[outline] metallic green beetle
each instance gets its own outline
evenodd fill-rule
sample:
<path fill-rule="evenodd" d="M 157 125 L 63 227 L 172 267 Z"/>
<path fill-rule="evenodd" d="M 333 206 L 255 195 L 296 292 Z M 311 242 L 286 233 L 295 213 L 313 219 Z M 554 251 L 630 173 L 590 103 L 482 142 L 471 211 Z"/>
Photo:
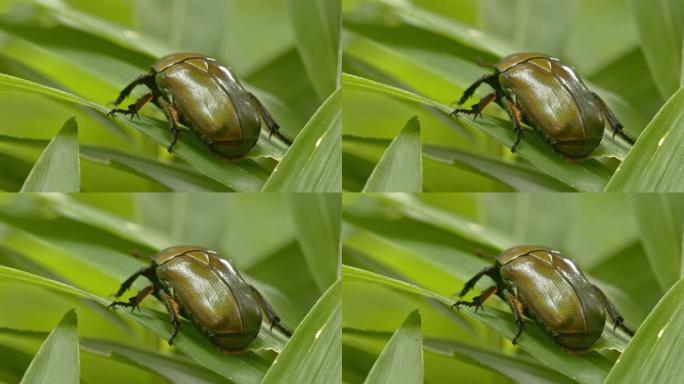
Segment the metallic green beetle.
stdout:
<path fill-rule="evenodd" d="M 484 82 L 495 90 L 468 109 L 456 109 L 451 115 L 462 113 L 480 116 L 484 108 L 493 101 L 505 110 L 514 124 L 516 139 L 510 150 L 514 153 L 522 138 L 523 122 L 533 127 L 557 153 L 572 159 L 586 158 L 599 144 L 603 135 L 605 120 L 611 127 L 613 132 L 633 144 L 633 140 L 623 133 L 623 127 L 614 114 L 600 97 L 588 89 L 574 69 L 561 63 L 558 59 L 540 53 L 518 53 L 504 58 L 494 66 L 494 73 L 484 76 L 467 88 L 458 104 L 464 104 Z"/>
<path fill-rule="evenodd" d="M 227 351 L 239 351 L 244 349 L 257 337 L 262 321 L 262 310 L 273 326 L 288 336 L 292 333 L 280 323 L 280 319 L 266 300 L 255 288 L 245 282 L 239 272 L 230 261 L 219 257 L 215 252 L 196 246 L 175 246 L 163 250 L 153 257 L 151 266 L 141 269 L 129 277 L 115 294 L 117 299 L 127 291 L 138 277 L 145 276 L 152 284 L 131 297 L 127 302 L 115 301 L 109 307 L 120 306 L 139 309 L 139 303 L 151 294 L 164 304 L 170 314 L 174 329 L 168 343 L 172 344 L 174 339 L 180 330 L 180 315 L 190 319 L 212 343 Z"/>
<path fill-rule="evenodd" d="M 279 133 L 279 127 L 262 103 L 251 93 L 245 90 L 230 69 L 220 64 L 213 59 L 195 53 L 175 53 L 163 57 L 153 64 L 149 73 L 140 76 L 125 88 L 121 92 L 114 104 L 118 106 L 138 85 L 145 85 L 150 91 L 125 109 L 113 109 L 107 115 L 121 114 L 137 116 L 140 109 L 150 101 L 164 112 L 168 120 L 173 137 L 167 151 L 172 152 L 180 134 L 179 123 L 187 125 L 214 153 L 229 158 L 239 158 L 247 154 L 258 142 L 262 118 L 271 132 L 290 145 L 290 140 Z"/>
<path fill-rule="evenodd" d="M 483 291 L 471 301 L 458 301 L 451 307 L 457 307 L 462 305 L 475 307 L 476 312 L 491 295 L 496 294 L 509 305 L 515 317 L 517 325 L 517 332 L 512 340 L 514 345 L 524 329 L 523 314 L 535 320 L 556 343 L 569 350 L 576 351 L 586 350 L 599 338 L 604 328 L 607 312 L 616 327 L 620 328 L 630 335 L 634 334 L 624 323 L 624 319 L 604 293 L 597 287 L 590 283 L 573 261 L 564 257 L 557 251 L 541 246 L 525 245 L 509 248 L 495 258 L 495 265 L 485 268 L 468 281 L 459 293 L 459 297 L 464 296 L 477 282 L 483 276 L 488 275 L 496 284 Z"/>

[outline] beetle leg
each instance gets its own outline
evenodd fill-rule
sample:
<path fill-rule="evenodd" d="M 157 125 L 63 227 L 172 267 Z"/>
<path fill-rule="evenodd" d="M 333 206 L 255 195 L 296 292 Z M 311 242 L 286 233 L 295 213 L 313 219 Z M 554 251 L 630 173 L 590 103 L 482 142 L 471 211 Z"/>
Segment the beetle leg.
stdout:
<path fill-rule="evenodd" d="M 157 97 L 157 104 L 160 105 L 166 116 L 169 123 L 169 126 L 173 136 L 172 141 L 167 149 L 168 153 L 172 153 L 174 147 L 178 140 L 180 134 L 179 123 L 179 115 L 177 110 L 173 106 L 170 102 L 166 101 L 163 97 Z"/>
<path fill-rule="evenodd" d="M 487 275 L 496 270 L 497 266 L 490 266 L 485 268 L 479 272 L 466 282 L 462 290 L 458 293 L 458 297 L 463 297 L 466 293 L 472 289 L 482 276 Z"/>
<path fill-rule="evenodd" d="M 613 130 L 613 137 L 617 136 L 616 135 L 621 137 L 628 142 L 633 145 L 635 141 L 624 133 L 622 125 L 612 111 L 607 105 L 597 94 L 592 92 L 604 116 Z"/>
<path fill-rule="evenodd" d="M 478 296 L 474 297 L 472 301 L 458 301 L 451 305 L 452 308 L 456 307 L 458 309 L 460 305 L 463 305 L 471 307 L 475 307 L 475 313 L 479 309 L 485 310 L 484 309 L 482 304 L 490 297 L 497 292 L 497 285 L 491 286 L 483 291 Z"/>
<path fill-rule="evenodd" d="M 131 104 L 125 109 L 113 109 L 107 113 L 107 116 L 111 116 L 117 114 L 117 113 L 126 115 L 130 115 L 131 121 L 135 117 L 139 117 L 138 112 L 147 102 L 151 101 L 153 97 L 152 94 L 148 93 L 138 99 L 135 103 Z"/>
<path fill-rule="evenodd" d="M 274 326 L 278 329 L 283 333 L 289 337 L 292 336 L 292 332 L 281 324 L 280 319 L 266 299 L 263 296 L 256 288 L 250 285 L 250 288 L 252 292 L 256 297 L 262 309 L 271 323 L 271 330 Z"/>
<path fill-rule="evenodd" d="M 503 294 L 506 299 L 505 301 L 508 303 L 515 317 L 517 328 L 515 336 L 512 340 L 512 344 L 516 344 L 518 339 L 521 335 L 525 328 L 525 324 L 523 319 L 524 307 L 523 303 L 515 296 L 511 292 L 504 288 Z"/>
<path fill-rule="evenodd" d="M 117 99 L 113 102 L 115 106 L 118 105 L 125 99 L 129 96 L 133 89 L 140 85 L 147 85 L 149 88 L 151 84 L 154 84 L 154 77 L 150 75 L 146 74 L 138 77 L 121 91 Z"/>
<path fill-rule="evenodd" d="M 608 298 L 602 290 L 595 285 L 592 285 L 603 303 L 605 308 L 614 324 L 614 330 L 618 327 L 625 331 L 628 335 L 633 336 L 634 332 L 624 324 L 624 319 L 618 311 L 615 306 Z"/>
<path fill-rule="evenodd" d="M 459 113 L 470 114 L 474 115 L 475 120 L 478 116 L 482 118 L 482 112 L 490 103 L 496 99 L 496 93 L 492 93 L 482 98 L 477 104 L 472 105 L 470 109 L 462 109 L 460 108 L 453 111 L 450 115 L 455 115 Z"/>
<path fill-rule="evenodd" d="M 151 293 L 153 292 L 153 286 L 148 286 L 140 291 L 134 296 L 130 297 L 127 302 L 119 301 L 114 301 L 107 307 L 108 309 L 118 307 L 116 306 L 130 307 L 132 313 L 136 309 L 140 310 L 139 304 Z"/>
<path fill-rule="evenodd" d="M 258 111 L 261 117 L 267 125 L 269 129 L 269 137 L 274 135 L 290 146 L 293 141 L 286 137 L 279 131 L 280 127 L 266 108 L 254 94 L 248 93 L 251 99 Z"/>
<path fill-rule="evenodd" d="M 522 112 L 517 108 L 513 102 L 506 98 L 503 101 L 506 110 L 515 127 L 514 126 L 516 137 L 515 141 L 511 148 L 511 152 L 515 153 L 517 147 L 522 140 L 523 132 Z"/>
<path fill-rule="evenodd" d="M 142 268 L 136 272 L 124 281 L 121 285 L 119 289 L 114 295 L 114 297 L 119 298 L 124 292 L 128 290 L 137 279 L 138 277 L 143 276 L 148 277 L 150 273 L 154 274 L 155 268 L 154 266 L 151 266 Z"/>
<path fill-rule="evenodd" d="M 482 84 L 491 81 L 496 80 L 496 75 L 484 75 L 467 88 L 464 92 L 462 96 L 457 102 L 458 106 L 464 104 L 475 92 Z"/>
<path fill-rule="evenodd" d="M 180 306 L 170 294 L 165 291 L 163 291 L 161 296 L 162 300 L 168 311 L 170 315 L 173 326 L 173 331 L 170 338 L 168 340 L 168 345 L 173 345 L 173 341 L 181 329 L 180 318 Z"/>

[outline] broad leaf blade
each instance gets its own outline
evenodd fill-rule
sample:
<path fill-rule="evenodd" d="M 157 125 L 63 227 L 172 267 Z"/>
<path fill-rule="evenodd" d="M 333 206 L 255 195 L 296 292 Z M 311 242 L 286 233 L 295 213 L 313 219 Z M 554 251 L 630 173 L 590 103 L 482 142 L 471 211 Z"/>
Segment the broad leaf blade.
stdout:
<path fill-rule="evenodd" d="M 286 8 L 296 40 L 296 44 L 310 80 L 318 95 L 321 100 L 328 98 L 339 86 L 339 76 L 341 65 L 340 38 L 341 12 L 341 0 L 284 0 Z"/>
<path fill-rule="evenodd" d="M 371 174 L 362 192 L 422 192 L 422 164 L 420 130 L 420 123 L 417 117 L 412 117 L 402 130 L 389 146 Z"/>
<path fill-rule="evenodd" d="M 341 303 L 341 295 L 342 281 L 338 280 L 321 297 L 298 327 L 278 358 L 273 364 L 261 384 L 268 384 L 281 383 L 285 384 L 296 383 L 308 384 L 321 383 L 328 383 L 333 384 L 342 382 L 341 324 L 342 320 Z"/>
<path fill-rule="evenodd" d="M 324 102 L 296 138 L 293 144 L 271 175 L 263 187 L 263 192 L 335 192 L 341 190 L 341 90 L 337 90 Z"/>
<path fill-rule="evenodd" d="M 673 192 L 684 191 L 684 167 L 679 166 L 684 162 L 684 108 L 684 89 L 680 89 L 666 103 L 639 137 L 634 147 L 612 177 L 606 187 L 606 192 Z"/>
<path fill-rule="evenodd" d="M 78 384 L 80 375 L 77 324 L 77 318 L 75 310 L 73 309 L 66 313 L 60 322 L 53 330 L 43 344 L 38 352 L 35 356 L 21 381 L 22 384 L 43 383 L 51 382 L 56 383 L 69 383 Z"/>
<path fill-rule="evenodd" d="M 288 202 L 295 226 L 298 240 L 304 254 L 309 269 L 321 292 L 327 290 L 339 277 L 340 247 L 341 201 L 340 194 L 319 194 L 288 194 Z"/>
<path fill-rule="evenodd" d="M 678 383 L 684 375 L 684 326 L 684 278 L 670 289 L 639 328 L 633 340 L 618 360 L 606 379 L 605 384 L 613 384 L 629 382 L 640 383 Z"/>
<path fill-rule="evenodd" d="M 59 132 L 50 142 L 34 166 L 21 189 L 21 192 L 80 192 L 80 171 L 78 137 L 78 127 L 75 118 L 72 118 L 67 121 Z"/>
<path fill-rule="evenodd" d="M 197 330 L 189 323 L 184 323 L 182 331 L 174 341 L 174 345 L 201 365 L 238 384 L 258 384 L 268 368 L 265 361 L 252 352 L 246 352 L 239 355 L 228 355 L 221 352 L 213 345 Z M 15 269 L 0 266 L 0 280 L 19 282 L 45 287 L 52 290 L 90 299 L 104 306 L 110 305 L 111 301 L 75 287 L 39 276 Z M 171 335 L 172 329 L 167 315 L 146 309 L 142 309 L 139 313 L 133 314 L 128 311 L 116 311 L 119 315 L 135 321 L 154 332 L 161 337 L 166 339 Z M 280 339 L 270 336 L 269 327 L 264 324 L 255 341 L 250 345 L 249 350 L 257 351 L 265 349 L 270 349 L 277 346 L 277 350 L 281 349 Z M 266 339 L 263 335 L 269 335 Z"/>
<path fill-rule="evenodd" d="M 684 31 L 684 4 L 678 0 L 665 0 L 653 1 L 631 0 L 630 3 L 636 24 L 638 28 L 641 42 L 641 47 L 644 52 L 651 73 L 661 95 L 666 99 L 680 88 L 680 83 L 682 63 L 682 35 Z"/>
<path fill-rule="evenodd" d="M 423 350 L 421 330 L 421 319 L 418 311 L 414 311 L 407 318 L 401 326 L 394 334 L 389 341 L 378 358 L 366 379 L 365 384 L 401 383 L 404 384 L 419 384 L 423 383 Z"/>

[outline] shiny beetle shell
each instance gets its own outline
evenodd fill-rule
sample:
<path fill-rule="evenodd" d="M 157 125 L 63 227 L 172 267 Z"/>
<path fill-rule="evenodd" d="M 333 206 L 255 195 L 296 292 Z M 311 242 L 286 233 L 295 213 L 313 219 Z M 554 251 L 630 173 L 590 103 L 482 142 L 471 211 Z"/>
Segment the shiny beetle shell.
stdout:
<path fill-rule="evenodd" d="M 602 334 L 606 318 L 603 301 L 593 286 L 574 262 L 562 256 L 558 252 L 545 247 L 533 246 L 521 246 L 507 249 L 495 259 L 501 265 L 500 274 L 505 283 L 510 286 L 525 305 L 529 315 L 552 337 L 555 342 L 571 350 L 583 350 L 589 348 Z"/>
<path fill-rule="evenodd" d="M 516 104 L 522 111 L 525 118 L 530 125 L 538 130 L 555 151 L 571 158 L 580 158 L 588 156 L 599 144 L 602 138 L 605 124 L 601 106 L 593 93 L 589 91 L 583 81 L 572 68 L 549 56 L 535 53 L 522 53 L 506 57 L 495 65 L 501 87 L 513 96 Z"/>
<path fill-rule="evenodd" d="M 214 344 L 226 350 L 240 350 L 245 348 L 257 337 L 262 321 L 262 313 L 258 303 L 258 299 L 230 261 L 220 258 L 213 252 L 201 247 L 169 247 L 152 258 L 156 266 L 156 274 L 160 282 L 172 292 L 174 298 L 180 305 L 183 314 L 194 322 L 210 340 Z"/>
<path fill-rule="evenodd" d="M 231 158 L 243 156 L 257 144 L 261 127 L 259 107 L 251 96 L 242 86 L 231 70 L 212 59 L 197 54 L 185 53 L 178 53 L 165 56 L 153 64 L 154 81 L 161 93 L 167 97 L 178 110 L 182 122 L 189 126 L 198 137 L 216 153 Z"/>

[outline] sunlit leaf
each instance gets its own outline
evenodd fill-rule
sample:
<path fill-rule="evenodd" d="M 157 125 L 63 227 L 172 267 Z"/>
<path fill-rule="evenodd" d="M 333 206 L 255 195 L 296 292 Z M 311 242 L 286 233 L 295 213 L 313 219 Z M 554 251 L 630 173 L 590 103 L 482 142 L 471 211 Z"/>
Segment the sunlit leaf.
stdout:
<path fill-rule="evenodd" d="M 342 91 L 338 89 L 325 101 L 300 133 L 282 160 L 276 167 L 263 188 L 264 192 L 332 192 L 341 191 L 341 110 L 340 110 Z"/>
<path fill-rule="evenodd" d="M 677 165 L 684 161 L 684 154 L 682 150 L 684 143 L 684 89 L 681 89 L 671 97 L 649 124 L 639 137 L 636 144 L 624 161 L 618 168 L 606 187 L 607 192 L 673 192 L 684 191 L 684 169 Z"/>
<path fill-rule="evenodd" d="M 66 313 L 60 322 L 49 335 L 32 361 L 22 379 L 21 383 L 26 384 L 50 382 L 66 383 L 79 383 L 80 369 L 78 343 L 77 320 L 76 312 L 73 309 Z"/>
<path fill-rule="evenodd" d="M 677 383 L 684 375 L 684 356 L 682 352 L 684 348 L 684 280 L 679 280 L 660 301 L 638 330 L 633 340 L 618 360 L 606 379 L 605 383 L 614 384 L 627 382 L 650 383 Z"/>
<path fill-rule="evenodd" d="M 47 146 L 34 166 L 21 189 L 21 192 L 80 192 L 80 167 L 79 160 L 78 127 L 75 118 L 72 118 L 67 121 L 59 132 L 51 141 Z"/>
<path fill-rule="evenodd" d="M 261 384 L 285 383 L 329 383 L 333 384 L 342 382 L 341 324 L 342 320 L 341 295 L 342 281 L 340 279 L 327 290 L 300 324 L 278 358 L 274 362 L 264 378 Z"/>
<path fill-rule="evenodd" d="M 412 384 L 419 384 L 423 383 L 423 350 L 421 330 L 421 319 L 418 311 L 414 311 L 407 318 L 398 330 L 394 333 L 378 358 L 366 379 L 365 384 L 399 383 Z"/>
<path fill-rule="evenodd" d="M 403 129 L 387 149 L 371 174 L 364 188 L 364 192 L 422 192 L 422 163 L 420 133 L 420 123 L 416 116 L 408 121 Z"/>

